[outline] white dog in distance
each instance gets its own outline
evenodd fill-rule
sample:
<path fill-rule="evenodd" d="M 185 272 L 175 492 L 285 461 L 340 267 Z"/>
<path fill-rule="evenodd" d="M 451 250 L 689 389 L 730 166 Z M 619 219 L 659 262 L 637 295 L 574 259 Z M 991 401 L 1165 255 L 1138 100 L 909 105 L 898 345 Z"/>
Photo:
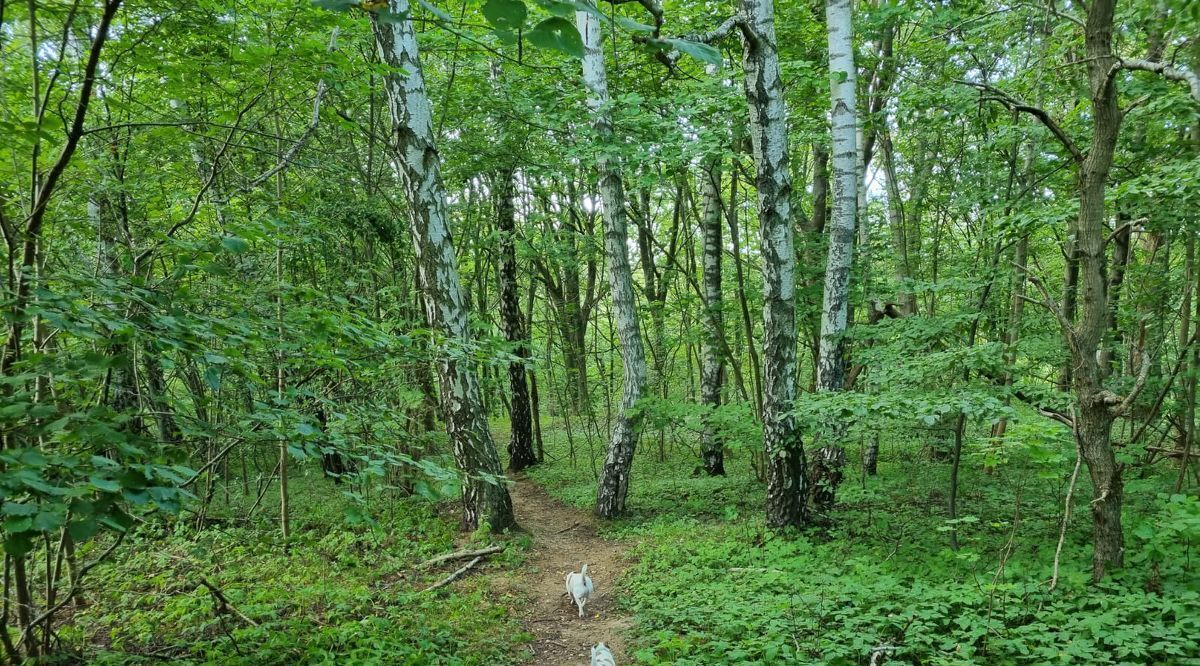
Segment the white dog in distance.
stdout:
<path fill-rule="evenodd" d="M 616 666 L 616 662 L 612 652 L 603 642 L 591 647 L 591 666 Z"/>
<path fill-rule="evenodd" d="M 584 564 L 580 572 L 572 572 L 567 575 L 565 580 L 567 593 L 575 604 L 578 606 L 580 619 L 584 617 L 584 608 L 590 599 L 594 592 L 593 582 L 588 575 L 588 565 Z"/>

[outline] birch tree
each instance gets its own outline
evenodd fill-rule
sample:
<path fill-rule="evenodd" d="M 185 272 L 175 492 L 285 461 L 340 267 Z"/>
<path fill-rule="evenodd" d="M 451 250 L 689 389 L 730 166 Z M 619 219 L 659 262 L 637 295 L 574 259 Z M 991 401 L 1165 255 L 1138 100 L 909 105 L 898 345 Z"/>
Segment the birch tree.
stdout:
<path fill-rule="evenodd" d="M 853 26 L 850 0 L 828 0 L 826 8 L 831 94 L 833 201 L 828 243 L 817 367 L 817 390 L 824 392 L 843 390 L 846 375 L 843 337 L 847 328 L 851 264 L 853 257 L 856 223 L 860 200 L 865 198 L 865 190 L 860 188 L 859 177 L 866 157 L 859 145 L 860 130 L 857 122 L 856 77 L 853 50 Z M 844 455 L 839 446 L 840 433 L 830 431 L 826 436 L 834 440 L 818 452 L 810 472 L 815 509 L 823 514 L 832 508 L 836 486 L 840 481 Z"/>
<path fill-rule="evenodd" d="M 608 449 L 598 483 L 596 514 L 607 519 L 624 513 L 629 480 L 641 418 L 635 408 L 642 395 L 646 379 L 646 361 L 634 296 L 632 275 L 628 258 L 625 196 L 620 165 L 613 158 L 609 150 L 613 142 L 613 125 L 609 105 L 608 83 L 601 43 L 601 22 L 595 11 L 579 10 L 576 14 L 576 23 L 583 42 L 583 82 L 588 94 L 587 104 L 592 116 L 593 128 L 601 145 L 597 159 L 604 231 L 604 250 L 608 265 L 613 314 L 619 338 L 623 369 L 622 394 L 618 412 L 615 416 Z"/>
<path fill-rule="evenodd" d="M 790 202 L 792 187 L 788 151 L 787 113 L 779 62 L 772 0 L 742 0 L 743 64 L 745 72 L 744 86 L 749 109 L 751 142 L 756 168 L 763 279 L 763 434 L 767 465 L 767 524 L 774 529 L 805 524 L 805 455 L 796 422 L 791 412 L 796 393 L 797 356 L 795 314 L 795 255 Z"/>
<path fill-rule="evenodd" d="M 832 105 L 831 114 L 832 133 L 833 207 L 830 228 L 824 287 L 818 373 L 818 391 L 833 391 L 842 389 L 845 376 L 844 358 L 841 340 L 846 330 L 851 268 L 858 203 L 857 141 L 856 80 L 852 41 L 852 16 L 850 0 L 829 0 L 826 5 Z"/>
<path fill-rule="evenodd" d="M 383 61 L 392 69 L 385 82 L 392 122 L 395 167 L 400 173 L 409 207 L 410 225 L 426 319 L 430 327 L 446 339 L 437 363 L 443 412 L 452 443 L 455 460 L 465 476 L 463 487 L 463 527 L 473 530 L 485 522 L 497 531 L 514 525 L 511 500 L 501 480 L 502 467 L 489 431 L 477 376 L 469 363 L 457 360 L 462 348 L 470 343 L 466 309 L 451 233 L 432 120 L 432 107 L 428 97 L 408 0 L 392 0 L 390 8 L 395 18 L 385 21 L 372 17 L 373 36 Z"/>
<path fill-rule="evenodd" d="M 719 341 L 723 335 L 722 298 L 722 217 L 720 191 L 721 175 L 719 158 L 706 161 L 701 171 L 702 187 L 702 270 L 705 314 L 704 319 L 705 330 L 701 350 L 701 401 L 710 412 L 721 405 L 721 390 L 724 372 L 724 360 Z M 705 471 L 710 475 L 724 475 L 724 446 L 710 419 L 706 419 L 703 427 L 701 449 Z"/>

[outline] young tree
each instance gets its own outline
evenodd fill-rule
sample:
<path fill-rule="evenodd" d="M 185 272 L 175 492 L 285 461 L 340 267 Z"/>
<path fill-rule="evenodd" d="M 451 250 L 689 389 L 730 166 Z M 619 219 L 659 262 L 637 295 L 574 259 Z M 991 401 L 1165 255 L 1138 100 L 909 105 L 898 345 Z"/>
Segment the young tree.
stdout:
<path fill-rule="evenodd" d="M 701 350 L 701 400 L 707 410 L 714 410 L 721 405 L 721 391 L 724 375 L 724 354 L 718 343 L 723 335 L 721 259 L 724 249 L 722 242 L 721 172 L 719 159 L 710 159 L 701 167 L 702 193 L 702 270 L 705 314 L 704 319 L 705 330 Z M 708 418 L 702 432 L 701 450 L 705 471 L 710 475 L 724 475 L 724 443 Z"/>
<path fill-rule="evenodd" d="M 858 131 L 851 0 L 827 0 L 826 7 L 831 93 L 833 200 L 825 275 L 817 374 L 817 390 L 827 392 L 843 390 L 845 381 L 845 361 L 843 337 L 847 329 L 851 264 L 853 256 L 859 192 L 859 153 L 856 136 Z M 826 512 L 831 508 L 843 458 L 839 443 L 835 441 L 823 448 L 819 457 L 820 478 L 813 482 L 827 487 L 814 490 L 817 511 Z M 837 440 L 839 433 L 826 433 Z"/>
<path fill-rule="evenodd" d="M 463 527 L 472 530 L 484 522 L 497 531 L 514 525 L 511 499 L 501 479 L 502 467 L 489 431 L 478 379 L 470 364 L 456 359 L 461 347 L 470 344 L 466 309 L 449 223 L 432 120 L 432 108 L 427 92 L 408 0 L 391 0 L 392 19 L 384 21 L 373 15 L 372 25 L 375 42 L 385 63 L 392 68 L 385 82 L 392 119 L 395 164 L 400 172 L 410 210 L 410 226 L 427 323 L 448 342 L 437 361 L 443 411 L 452 443 L 456 462 L 465 475 L 463 490 Z"/>
<path fill-rule="evenodd" d="M 613 313 L 620 343 L 623 368 L 623 384 L 621 402 L 612 430 L 608 450 L 598 484 L 596 514 L 610 519 L 624 513 L 629 480 L 641 418 L 635 407 L 642 395 L 647 375 L 645 355 L 634 296 L 631 270 L 628 258 L 625 195 L 620 165 L 609 153 L 613 144 L 613 128 L 609 105 L 608 83 L 601 42 L 601 21 L 594 11 L 580 10 L 576 12 L 576 23 L 583 41 L 583 82 L 589 93 L 587 103 L 592 115 L 593 128 L 602 145 L 597 160 L 600 179 L 599 185 L 603 208 L 604 246 L 608 264 Z"/>
<path fill-rule="evenodd" d="M 528 358 L 529 351 L 523 316 L 520 310 L 517 282 L 517 266 L 515 248 L 516 221 L 514 201 L 516 171 L 507 167 L 495 177 L 497 224 L 501 236 L 499 276 L 501 321 L 507 342 L 517 345 L 515 352 L 518 359 L 507 364 L 511 394 L 510 409 L 511 438 L 508 447 L 510 471 L 520 471 L 538 462 L 533 447 L 532 413 L 524 360 Z"/>

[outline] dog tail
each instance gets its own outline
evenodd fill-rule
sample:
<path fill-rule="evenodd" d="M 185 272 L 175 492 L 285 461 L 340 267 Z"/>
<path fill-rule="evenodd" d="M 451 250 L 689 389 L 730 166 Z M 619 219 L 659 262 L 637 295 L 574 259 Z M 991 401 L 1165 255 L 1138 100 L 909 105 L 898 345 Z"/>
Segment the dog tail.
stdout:
<path fill-rule="evenodd" d="M 585 576 L 586 576 L 588 572 L 588 566 L 585 562 L 582 567 L 581 574 Z"/>

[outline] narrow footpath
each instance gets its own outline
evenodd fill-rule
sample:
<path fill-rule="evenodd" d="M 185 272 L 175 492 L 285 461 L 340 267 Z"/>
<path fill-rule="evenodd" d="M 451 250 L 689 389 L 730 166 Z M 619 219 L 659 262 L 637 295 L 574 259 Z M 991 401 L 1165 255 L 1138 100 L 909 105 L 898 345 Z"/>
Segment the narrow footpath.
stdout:
<path fill-rule="evenodd" d="M 510 489 L 516 515 L 521 526 L 531 534 L 533 542 L 523 567 L 503 583 L 512 587 L 514 592 L 529 599 L 531 603 L 518 611 L 525 627 L 535 638 L 528 648 L 534 653 L 531 663 L 542 665 L 585 665 L 589 663 L 591 646 L 602 641 L 610 647 L 621 664 L 629 663 L 622 634 L 630 627 L 629 618 L 619 612 L 615 584 L 625 569 L 628 544 L 597 536 L 595 519 L 591 514 L 566 505 L 549 496 L 544 490 L 528 479 L 519 478 Z M 564 579 L 567 573 L 579 570 L 584 563 L 588 564 L 597 595 L 585 608 L 585 617 L 580 619 L 576 608 L 565 595 Z"/>

